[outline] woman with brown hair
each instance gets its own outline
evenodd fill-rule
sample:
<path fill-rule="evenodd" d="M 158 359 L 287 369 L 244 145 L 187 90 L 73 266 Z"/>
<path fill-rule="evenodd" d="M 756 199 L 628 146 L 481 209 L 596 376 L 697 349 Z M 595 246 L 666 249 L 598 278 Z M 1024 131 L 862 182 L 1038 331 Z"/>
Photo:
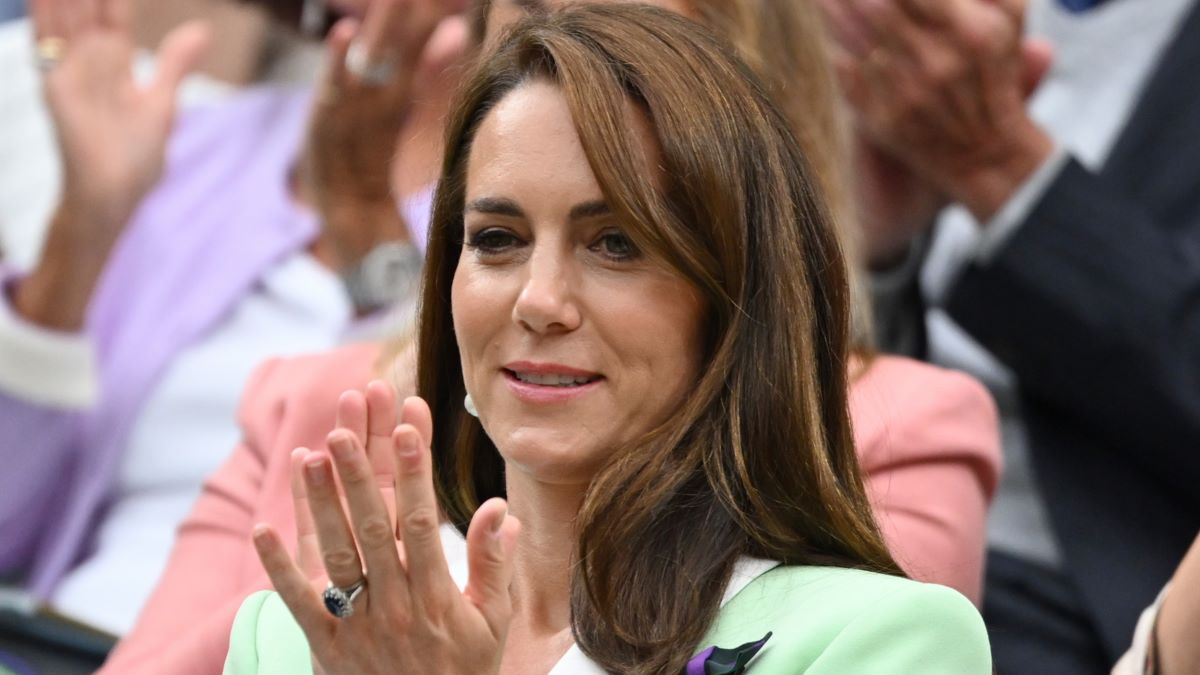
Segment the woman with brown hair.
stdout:
<path fill-rule="evenodd" d="M 308 522 L 293 519 L 289 472 L 304 456 L 293 452 L 299 446 L 323 450 L 330 428 L 347 428 L 360 437 L 378 461 L 385 493 L 391 474 L 387 438 L 396 423 L 396 397 L 416 392 L 414 359 L 398 353 L 403 342 L 382 350 L 378 344 L 352 345 L 327 354 L 268 361 L 248 383 L 239 417 L 244 437 L 221 470 L 214 474 L 181 531 L 169 566 L 132 634 L 119 645 L 105 672 L 218 672 L 227 647 L 230 621 L 247 594 L 270 585 L 248 542 L 256 522 L 272 522 L 286 538 L 311 544 L 316 538 Z M 850 401 L 858 457 L 874 512 L 892 555 L 912 578 L 951 586 L 978 603 L 981 576 L 982 534 L 987 504 L 998 473 L 998 444 L 992 405 L 982 387 L 965 376 L 887 355 L 864 359 L 868 323 L 855 316 Z M 819 23 L 804 20 L 807 3 L 765 3 L 754 0 L 673 0 L 656 3 L 694 17 L 711 12 L 714 31 L 748 54 L 764 49 L 764 56 L 746 60 L 763 69 L 766 81 L 781 81 L 797 57 L 774 53 L 776 49 L 800 50 L 814 60 L 796 68 L 798 83 L 773 96 L 804 90 L 813 92 L 810 98 L 796 96 L 780 107 L 794 124 L 818 183 L 836 185 L 820 167 L 840 165 L 836 116 L 831 112 L 836 104 L 826 58 L 816 47 L 823 43 Z M 500 30 L 528 14 L 535 3 L 497 0 L 479 5 L 475 23 L 479 35 L 499 36 Z M 785 26 L 793 41 L 770 48 L 754 25 Z M 845 205 L 829 209 L 843 232 L 850 215 Z M 768 12 L 758 21 L 734 21 L 759 9 Z M 542 7 L 547 10 L 571 3 L 551 0 Z M 388 381 L 363 384 L 382 375 Z M 854 264 L 845 269 L 853 280 Z"/>
<path fill-rule="evenodd" d="M 432 225 L 420 320 L 418 398 L 405 402 L 406 420 L 391 433 L 396 502 L 384 504 L 368 453 L 349 430 L 332 433 L 330 449 L 301 457 L 305 496 L 317 535 L 319 559 L 330 582 L 323 599 L 269 526 L 255 528 L 255 543 L 278 593 L 250 598 L 235 623 L 227 672 L 296 671 L 314 660 L 327 672 L 548 672 L 568 665 L 626 673 L 676 673 L 730 660 L 759 672 L 986 672 L 991 669 L 980 617 L 963 597 L 947 589 L 905 580 L 882 542 L 859 477 L 847 407 L 848 295 L 841 247 L 791 128 L 745 69 L 694 23 L 646 6 L 587 6 L 523 23 L 468 78 L 452 115 Z M 452 579 L 439 530 L 439 512 L 466 536 L 468 581 L 461 593 Z"/>

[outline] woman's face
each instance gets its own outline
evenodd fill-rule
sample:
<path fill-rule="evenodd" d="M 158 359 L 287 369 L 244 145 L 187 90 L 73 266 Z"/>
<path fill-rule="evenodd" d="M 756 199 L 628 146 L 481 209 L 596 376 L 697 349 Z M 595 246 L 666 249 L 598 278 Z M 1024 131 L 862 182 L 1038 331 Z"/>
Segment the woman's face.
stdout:
<path fill-rule="evenodd" d="M 665 420 L 677 407 L 698 374 L 703 301 L 688 282 L 636 250 L 609 209 L 578 138 L 566 100 L 554 84 L 532 80 L 508 94 L 482 121 L 467 164 L 464 247 L 452 284 L 452 311 L 466 387 L 479 411 L 482 425 L 510 466 L 546 483 L 587 483 L 615 447 L 640 437 Z M 640 130 L 644 155 L 653 167 L 658 151 L 646 118 L 629 106 L 629 123 Z"/>

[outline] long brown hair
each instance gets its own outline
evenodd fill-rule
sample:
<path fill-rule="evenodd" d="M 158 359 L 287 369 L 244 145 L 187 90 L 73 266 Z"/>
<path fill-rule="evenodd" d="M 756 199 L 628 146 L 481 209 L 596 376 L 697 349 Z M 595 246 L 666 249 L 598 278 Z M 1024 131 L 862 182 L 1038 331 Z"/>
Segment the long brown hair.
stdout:
<path fill-rule="evenodd" d="M 588 158 L 609 205 L 638 247 L 691 282 L 707 300 L 705 368 L 688 397 L 666 423 L 629 447 L 618 448 L 588 487 L 577 521 L 578 542 L 570 596 L 575 639 L 584 651 L 611 672 L 675 673 L 683 666 L 714 618 L 737 557 L 748 554 L 800 565 L 849 566 L 900 574 L 877 531 L 859 474 L 847 410 L 848 294 L 843 256 L 830 217 L 791 127 L 747 68 L 701 26 L 665 11 L 637 5 L 581 6 L 524 22 L 467 77 L 448 127 L 443 173 L 435 201 L 420 317 L 418 389 L 433 409 L 435 480 L 442 508 L 461 530 L 482 501 L 505 493 L 503 461 L 477 420 L 463 411 L 464 385 L 451 311 L 450 290 L 462 247 L 465 167 L 476 129 L 492 107 L 525 80 L 544 77 L 562 88 Z M 649 116 L 661 151 L 661 170 L 638 164 L 637 139 L 626 121 L 629 100 Z"/>

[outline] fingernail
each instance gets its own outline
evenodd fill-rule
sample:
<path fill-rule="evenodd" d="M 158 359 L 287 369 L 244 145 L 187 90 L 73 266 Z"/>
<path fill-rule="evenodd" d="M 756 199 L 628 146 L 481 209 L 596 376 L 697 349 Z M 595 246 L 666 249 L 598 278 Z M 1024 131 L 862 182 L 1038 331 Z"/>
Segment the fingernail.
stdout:
<path fill-rule="evenodd" d="M 267 539 L 270 528 L 266 523 L 260 523 L 255 525 L 252 531 L 252 541 L 257 545 L 262 545 Z"/>
<path fill-rule="evenodd" d="M 321 485 L 325 483 L 326 476 L 323 465 L 323 459 L 320 455 L 307 459 L 305 465 L 305 472 L 311 483 L 315 485 Z"/>

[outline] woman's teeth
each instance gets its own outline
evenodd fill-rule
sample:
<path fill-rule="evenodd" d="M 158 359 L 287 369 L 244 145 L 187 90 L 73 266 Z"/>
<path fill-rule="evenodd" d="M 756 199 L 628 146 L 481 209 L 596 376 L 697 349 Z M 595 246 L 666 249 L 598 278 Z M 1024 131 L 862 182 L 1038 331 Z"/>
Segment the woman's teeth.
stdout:
<path fill-rule="evenodd" d="M 544 386 L 569 387 L 583 385 L 595 380 L 595 377 L 580 377 L 564 375 L 550 374 L 538 374 L 513 372 L 514 377 L 522 382 Z"/>

